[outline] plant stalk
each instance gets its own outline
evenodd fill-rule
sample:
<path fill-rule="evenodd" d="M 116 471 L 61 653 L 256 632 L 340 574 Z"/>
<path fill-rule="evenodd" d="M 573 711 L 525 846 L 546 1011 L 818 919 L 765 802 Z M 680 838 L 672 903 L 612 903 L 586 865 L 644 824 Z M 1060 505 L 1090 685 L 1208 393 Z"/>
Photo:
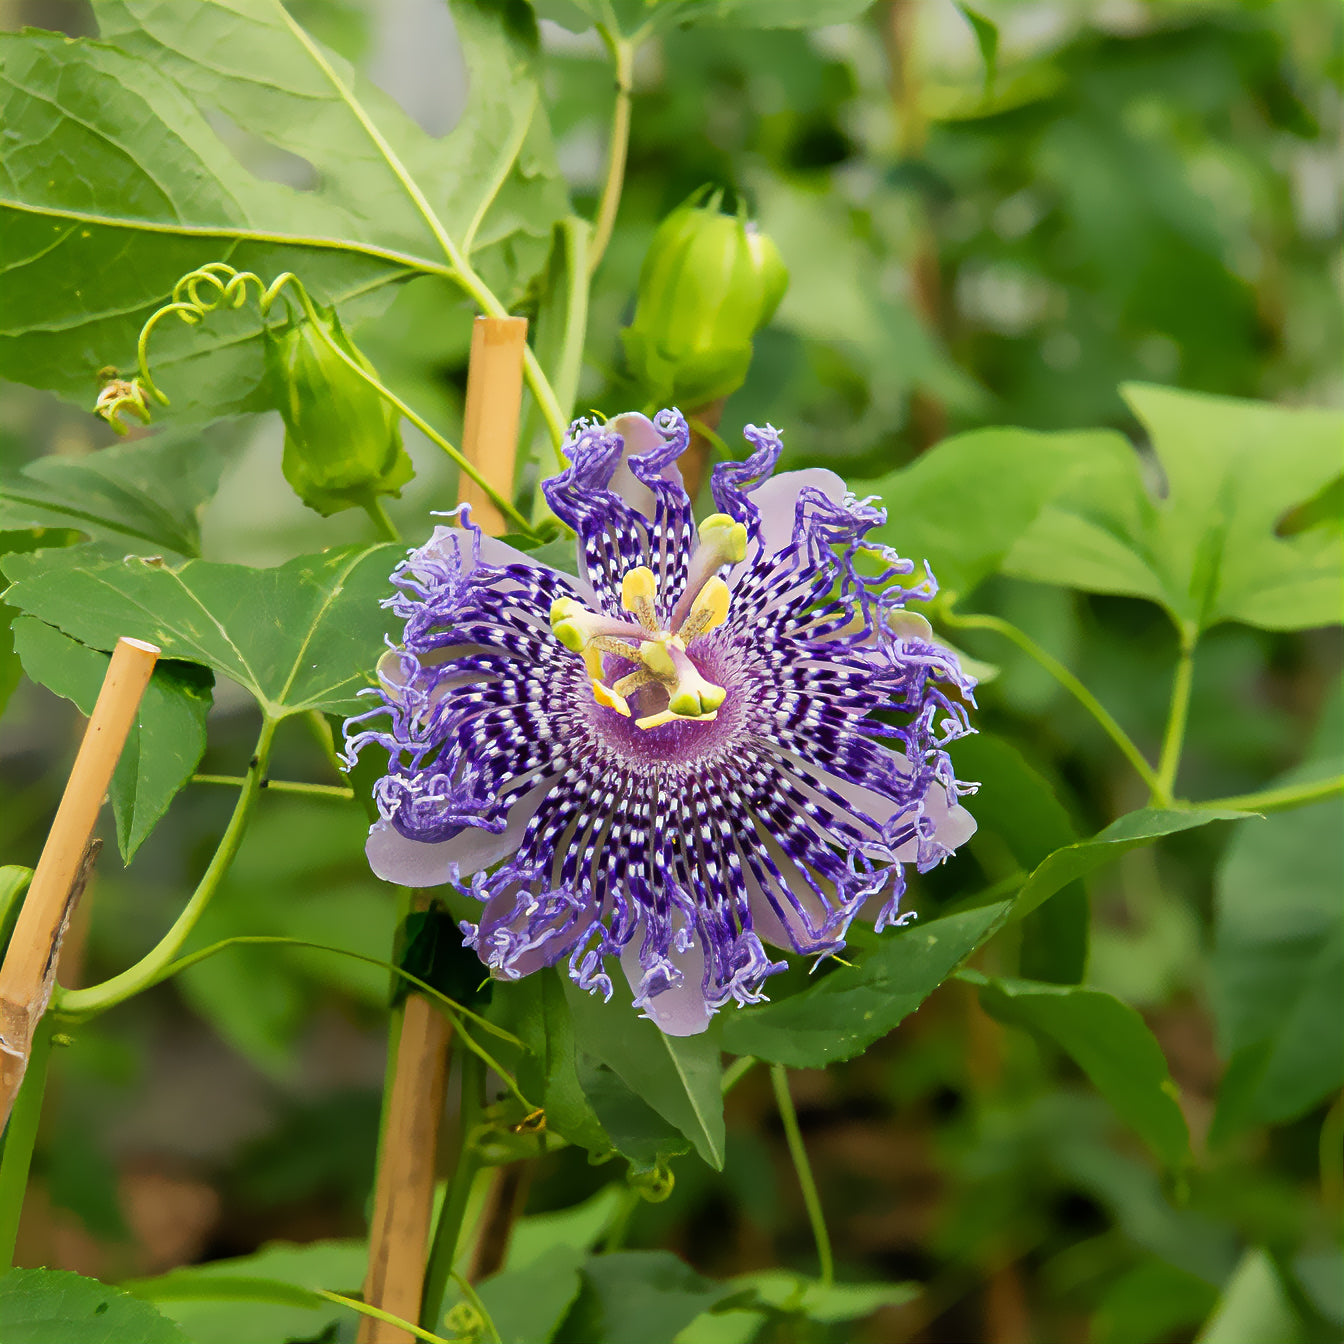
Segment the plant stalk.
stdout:
<path fill-rule="evenodd" d="M 770 1066 L 771 1079 L 786 1139 L 797 1177 L 816 1245 L 822 1286 L 829 1288 L 834 1284 L 834 1274 L 832 1248 L 818 1192 L 801 1134 L 796 1113 L 789 1090 L 787 1070 L 783 1065 L 776 1063 Z"/>
<path fill-rule="evenodd" d="M 52 1026 L 48 1017 L 39 1024 L 34 1035 L 26 1071 L 5 1131 L 3 1153 L 0 1157 L 0 1265 L 12 1267 L 20 1220 L 40 1121 L 51 1049 Z"/>
<path fill-rule="evenodd" d="M 69 991 L 56 986 L 51 1007 L 64 1018 L 85 1020 L 125 1001 L 157 981 L 176 956 L 213 898 L 236 855 L 262 788 L 277 721 L 264 715 L 253 756 L 227 828 L 206 871 L 181 914 L 157 945 L 130 968 L 96 986 Z"/>

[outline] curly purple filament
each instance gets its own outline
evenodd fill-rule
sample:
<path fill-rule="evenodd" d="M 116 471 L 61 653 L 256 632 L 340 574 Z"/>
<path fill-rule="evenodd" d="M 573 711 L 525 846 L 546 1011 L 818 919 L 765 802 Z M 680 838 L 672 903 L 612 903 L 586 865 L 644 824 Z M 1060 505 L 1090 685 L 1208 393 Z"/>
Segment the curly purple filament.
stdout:
<path fill-rule="evenodd" d="M 764 944 L 815 955 L 838 951 L 850 921 L 868 903 L 880 929 L 898 918 L 906 862 L 923 871 L 940 862 L 975 830 L 944 747 L 965 732 L 973 683 L 905 605 L 934 595 L 932 579 L 904 586 L 915 566 L 865 539 L 886 513 L 847 494 L 838 478 L 820 469 L 771 476 L 781 449 L 775 430 L 747 427 L 751 456 L 716 467 L 711 485 L 718 513 L 697 527 L 675 463 L 688 438 L 681 414 L 665 410 L 653 422 L 631 414 L 599 426 L 578 420 L 565 447 L 572 466 L 543 486 L 552 510 L 576 531 L 582 579 L 556 571 L 479 532 L 461 511 L 462 528 L 442 528 L 394 572 L 393 611 L 405 621 L 404 645 L 383 658 L 377 706 L 347 725 L 349 757 L 374 741 L 392 754 L 375 794 L 382 819 L 370 832 L 369 859 L 380 876 L 412 885 L 454 884 L 484 903 L 479 924 L 463 924 L 466 941 L 497 974 L 512 979 L 564 959 L 580 987 L 611 993 L 605 958 L 620 957 L 639 1005 L 668 1033 L 696 1033 L 727 1001 L 758 1002 L 766 977 L 783 968 Z"/>

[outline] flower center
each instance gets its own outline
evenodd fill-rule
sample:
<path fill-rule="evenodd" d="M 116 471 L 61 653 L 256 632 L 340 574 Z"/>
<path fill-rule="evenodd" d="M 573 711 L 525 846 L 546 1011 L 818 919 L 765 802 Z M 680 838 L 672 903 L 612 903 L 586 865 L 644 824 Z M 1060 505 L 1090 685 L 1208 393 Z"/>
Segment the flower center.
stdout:
<path fill-rule="evenodd" d="M 649 566 L 636 566 L 623 575 L 620 606 L 636 619 L 624 620 L 594 614 L 574 598 L 561 598 L 550 609 L 551 629 L 562 645 L 583 657 L 595 701 L 630 718 L 629 696 L 647 686 L 660 686 L 666 695 L 666 708 L 635 720 L 637 728 L 648 730 L 673 721 L 713 721 L 728 692 L 703 677 L 687 652 L 694 640 L 726 621 L 730 600 L 729 589 L 717 570 L 745 558 L 747 529 L 724 514 L 716 514 L 705 520 L 699 531 L 699 543 L 690 563 L 687 586 L 674 605 L 666 628 L 660 623 L 657 581 Z M 635 665 L 632 670 L 611 681 L 603 657 L 608 654 Z"/>

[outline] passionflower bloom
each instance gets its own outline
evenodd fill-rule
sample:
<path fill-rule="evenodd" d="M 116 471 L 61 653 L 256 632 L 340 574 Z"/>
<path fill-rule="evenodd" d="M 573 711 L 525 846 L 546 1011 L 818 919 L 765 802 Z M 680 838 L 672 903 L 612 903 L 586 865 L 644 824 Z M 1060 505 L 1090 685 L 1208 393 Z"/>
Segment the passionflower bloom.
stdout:
<path fill-rule="evenodd" d="M 696 1034 L 727 1001 L 758 1002 L 765 978 L 784 967 L 765 946 L 818 955 L 840 950 L 849 922 L 867 904 L 879 929 L 898 920 L 906 864 L 928 870 L 975 831 L 944 746 L 966 732 L 972 683 L 906 603 L 934 595 L 929 577 L 904 587 L 915 565 L 864 539 L 886 513 L 848 494 L 838 476 L 818 468 L 772 476 L 782 446 L 774 429 L 747 427 L 750 457 L 716 466 L 711 485 L 717 511 L 696 525 L 676 464 L 689 436 L 681 414 L 664 410 L 654 421 L 629 413 L 601 425 L 577 420 L 565 447 L 571 466 L 542 487 L 555 514 L 576 531 L 579 578 L 557 571 L 479 531 L 464 510 L 396 569 L 391 607 L 405 622 L 404 642 L 379 665 L 378 706 L 347 724 L 349 755 L 374 742 L 391 753 L 366 851 L 378 876 L 407 886 L 454 885 L 483 903 L 479 924 L 463 923 L 464 938 L 496 975 L 512 979 L 563 960 L 581 988 L 611 994 L 607 958 L 618 958 L 642 1009 L 668 1034 Z"/>

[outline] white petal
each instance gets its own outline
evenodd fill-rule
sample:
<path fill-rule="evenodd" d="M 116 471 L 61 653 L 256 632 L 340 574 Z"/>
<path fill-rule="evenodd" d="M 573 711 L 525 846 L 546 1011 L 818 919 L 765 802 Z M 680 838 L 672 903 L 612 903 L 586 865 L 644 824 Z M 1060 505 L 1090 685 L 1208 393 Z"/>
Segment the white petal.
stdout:
<path fill-rule="evenodd" d="M 624 442 L 622 458 L 614 471 L 610 484 L 611 489 L 652 522 L 655 512 L 655 499 L 652 491 L 635 476 L 628 464 L 629 457 L 643 454 L 662 446 L 666 441 L 652 421 L 638 412 L 627 412 L 611 418 L 605 426 L 607 431 L 621 435 Z M 661 471 L 663 478 L 681 485 L 683 480 L 676 463 L 672 462 Z"/>
<path fill-rule="evenodd" d="M 412 887 L 436 886 L 467 877 L 492 865 L 515 851 L 521 842 L 524 830 L 555 781 L 549 780 L 525 795 L 511 808 L 504 831 L 496 834 L 477 827 L 465 827 L 458 835 L 441 842 L 416 841 L 403 837 L 387 820 L 380 820 L 371 827 L 366 846 L 366 854 L 374 874 L 385 881 Z"/>
<path fill-rule="evenodd" d="M 833 472 L 822 468 L 810 468 L 772 476 L 748 496 L 761 512 L 761 547 L 764 555 L 772 555 L 782 550 L 792 542 L 798 496 L 804 488 L 817 489 L 835 503 L 842 503 L 848 493 L 844 481 Z"/>
<path fill-rule="evenodd" d="M 705 1001 L 702 985 L 705 964 L 703 951 L 697 939 L 685 953 L 672 951 L 668 958 L 683 974 L 678 983 L 651 997 L 643 1006 L 643 1010 L 664 1034 L 671 1036 L 690 1036 L 703 1032 L 708 1026 L 712 1013 Z M 637 996 L 644 972 L 639 959 L 639 949 L 643 940 L 644 927 L 642 922 L 621 954 L 621 964 L 633 991 Z"/>

